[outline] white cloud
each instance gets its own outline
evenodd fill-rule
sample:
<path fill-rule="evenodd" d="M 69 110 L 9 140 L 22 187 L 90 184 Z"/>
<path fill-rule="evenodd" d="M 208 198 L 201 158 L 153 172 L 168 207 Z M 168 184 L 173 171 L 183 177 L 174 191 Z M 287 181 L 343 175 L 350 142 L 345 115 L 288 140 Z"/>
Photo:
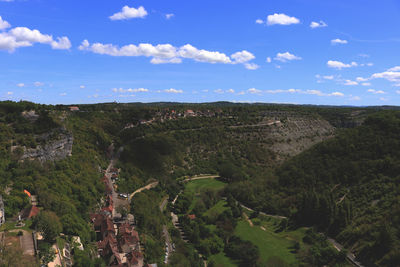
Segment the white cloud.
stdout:
<path fill-rule="evenodd" d="M 10 23 L 6 22 L 8 21 L 3 20 L 1 16 L 0 17 L 0 30 L 3 30 L 8 28 L 11 27 Z"/>
<path fill-rule="evenodd" d="M 296 24 L 300 23 L 300 20 L 295 17 L 291 17 L 287 15 L 282 13 L 280 14 L 274 13 L 276 14 L 270 15 L 267 18 L 267 25 L 287 25 Z"/>
<path fill-rule="evenodd" d="M 34 82 L 34 85 L 37 87 L 45 85 L 44 84 L 44 83 L 37 81 L 38 82 Z"/>
<path fill-rule="evenodd" d="M 334 78 L 334 76 L 332 75 L 327 75 L 323 76 L 324 79 L 329 80 L 333 80 Z"/>
<path fill-rule="evenodd" d="M 13 95 L 14 93 L 10 91 L 6 93 L 8 94 L 6 95 Z"/>
<path fill-rule="evenodd" d="M 329 60 L 327 63 L 327 65 L 328 67 L 337 69 L 341 70 L 343 68 L 349 68 L 354 67 L 358 65 L 356 62 L 351 62 L 350 64 L 346 64 L 342 62 L 338 61 Z"/>
<path fill-rule="evenodd" d="M 174 14 L 170 13 L 171 14 L 166 14 L 165 16 L 167 20 L 168 20 L 175 16 Z"/>
<path fill-rule="evenodd" d="M 267 57 L 266 60 L 267 63 L 271 63 L 272 61 L 271 57 Z"/>
<path fill-rule="evenodd" d="M 247 92 L 253 94 L 257 94 L 261 93 L 261 90 L 259 90 L 255 88 L 251 88 L 247 90 Z"/>
<path fill-rule="evenodd" d="M 345 80 L 344 85 L 351 86 L 358 85 L 358 82 L 350 80 Z"/>
<path fill-rule="evenodd" d="M 331 44 L 335 45 L 336 44 L 346 44 L 349 42 L 347 40 L 337 39 L 333 39 L 332 41 L 331 39 Z"/>
<path fill-rule="evenodd" d="M 64 92 L 65 93 L 61 93 L 58 95 L 62 96 L 66 96 L 68 94 Z"/>
<path fill-rule="evenodd" d="M 263 24 L 264 22 L 262 19 L 258 19 L 254 22 L 257 24 Z"/>
<path fill-rule="evenodd" d="M 371 86 L 371 83 L 367 82 L 365 82 L 360 84 L 363 86 Z"/>
<path fill-rule="evenodd" d="M 357 76 L 356 81 L 361 82 L 365 82 L 369 80 L 368 78 L 358 77 Z"/>
<path fill-rule="evenodd" d="M 180 58 L 167 58 L 169 59 L 161 58 L 152 58 L 150 62 L 153 64 L 178 64 L 182 63 L 182 59 Z"/>
<path fill-rule="evenodd" d="M 183 91 L 182 90 L 178 90 L 173 88 L 169 89 L 164 90 L 164 92 L 169 93 L 183 93 Z"/>
<path fill-rule="evenodd" d="M 235 91 L 233 89 L 229 89 L 225 92 L 230 93 L 235 93 Z"/>
<path fill-rule="evenodd" d="M 390 99 L 382 97 L 380 98 L 379 99 L 379 100 L 384 101 L 388 101 Z"/>
<path fill-rule="evenodd" d="M 221 89 L 217 89 L 215 90 L 214 91 L 214 92 L 219 94 L 223 94 L 225 92 Z"/>
<path fill-rule="evenodd" d="M 0 33 L 0 50 L 7 50 L 13 52 L 16 48 L 23 47 L 27 47 L 31 46 L 35 43 L 48 44 L 54 49 L 68 49 L 71 47 L 71 43 L 67 37 L 58 37 L 56 42 L 51 35 L 43 34 L 38 30 L 32 30 L 26 27 L 16 27 L 7 32 Z"/>
<path fill-rule="evenodd" d="M 121 12 L 116 13 L 108 18 L 112 19 L 110 20 L 125 20 L 135 18 L 142 18 L 146 17 L 148 13 L 147 12 L 143 6 L 141 6 L 137 8 L 126 6 L 124 6 L 121 11 Z"/>
<path fill-rule="evenodd" d="M 371 56 L 367 54 L 359 54 L 360 57 L 364 58 L 368 58 Z"/>
<path fill-rule="evenodd" d="M 200 50 L 189 44 L 188 44 L 181 47 L 178 52 L 179 56 L 186 58 L 194 59 L 195 61 L 211 63 L 213 64 L 216 63 L 222 63 L 226 64 L 232 62 L 230 58 L 226 55 L 223 53 L 213 51 L 201 50 Z"/>
<path fill-rule="evenodd" d="M 351 100 L 356 101 L 358 101 L 362 99 L 358 96 L 353 96 L 349 99 Z"/>
<path fill-rule="evenodd" d="M 277 53 L 276 57 L 273 59 L 283 62 L 285 62 L 293 60 L 300 60 L 303 58 L 294 55 L 289 52 L 284 52 L 286 53 Z"/>
<path fill-rule="evenodd" d="M 251 70 L 255 70 L 259 68 L 260 66 L 254 63 L 245 63 L 244 65 L 246 69 Z"/>
<path fill-rule="evenodd" d="M 145 88 L 133 88 L 135 89 L 130 88 L 126 89 L 120 88 L 113 88 L 112 90 L 113 92 L 124 93 L 131 93 L 144 92 L 148 92 L 149 90 Z"/>
<path fill-rule="evenodd" d="M 80 89 L 85 89 L 87 87 L 84 85 L 80 85 Z"/>
<path fill-rule="evenodd" d="M 339 92 L 334 92 L 329 95 L 332 96 L 342 97 L 345 95 L 343 93 Z"/>
<path fill-rule="evenodd" d="M 381 90 L 369 89 L 368 88 L 367 92 L 375 94 L 385 94 L 385 92 Z"/>
<path fill-rule="evenodd" d="M 328 26 L 325 22 L 321 20 L 322 21 L 316 22 L 311 22 L 310 26 L 312 29 L 326 27 Z"/>
<path fill-rule="evenodd" d="M 245 50 L 244 50 L 240 52 L 237 52 L 231 55 L 231 57 L 234 61 L 234 63 L 244 63 L 254 59 L 256 57 L 253 54 Z"/>
<path fill-rule="evenodd" d="M 400 71 L 400 66 L 398 66 L 394 67 L 387 70 L 393 72 Z"/>
<path fill-rule="evenodd" d="M 17 86 L 20 87 L 24 87 L 26 85 L 23 83 L 18 83 Z"/>
<path fill-rule="evenodd" d="M 371 79 L 376 79 L 380 78 L 385 79 L 391 82 L 398 83 L 400 82 L 400 66 L 396 66 L 396 67 L 391 68 L 384 72 L 378 73 L 376 73 L 371 76 Z"/>
<path fill-rule="evenodd" d="M 152 57 L 151 63 L 155 64 L 174 63 L 181 63 L 183 58 L 192 59 L 199 62 L 230 64 L 236 64 L 240 63 L 245 64 L 256 57 L 253 54 L 245 50 L 232 54 L 230 57 L 223 53 L 216 51 L 210 51 L 197 48 L 189 44 L 179 47 L 175 47 L 170 44 L 162 44 L 154 45 L 146 43 L 142 43 L 138 45 L 131 44 L 120 47 L 110 44 L 95 43 L 91 44 L 85 39 L 79 47 L 79 50 L 88 51 L 98 54 L 113 56 L 121 56 L 136 57 L 141 56 L 148 57 Z M 250 67 L 254 68 L 256 66 L 252 65 Z"/>
<path fill-rule="evenodd" d="M 400 94 L 400 90 L 397 90 L 396 93 L 399 94 Z"/>

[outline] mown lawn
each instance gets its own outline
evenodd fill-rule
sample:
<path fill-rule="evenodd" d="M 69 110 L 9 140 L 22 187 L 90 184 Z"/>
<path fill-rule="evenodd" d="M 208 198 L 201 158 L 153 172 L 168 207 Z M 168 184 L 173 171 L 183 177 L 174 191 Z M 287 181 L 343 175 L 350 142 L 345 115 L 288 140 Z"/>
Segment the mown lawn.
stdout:
<path fill-rule="evenodd" d="M 259 248 L 261 260 L 265 262 L 272 256 L 278 257 L 287 263 L 296 266 L 297 259 L 295 253 L 292 252 L 294 243 L 297 241 L 302 245 L 301 241 L 304 235 L 305 229 L 301 228 L 294 231 L 284 231 L 276 233 L 277 225 L 275 219 L 269 221 L 265 219 L 261 219 L 259 225 L 250 226 L 248 222 L 244 220 L 240 220 L 235 230 L 235 234 L 245 240 L 251 241 L 254 244 Z M 265 230 L 261 229 L 262 225 Z M 257 222 L 258 218 L 254 221 Z"/>
<path fill-rule="evenodd" d="M 203 179 L 191 181 L 186 184 L 185 189 L 185 194 L 190 194 L 194 195 L 194 198 L 188 210 L 192 210 L 194 207 L 198 198 L 196 195 L 197 194 L 205 190 L 213 190 L 218 191 L 224 188 L 227 184 L 218 180 L 209 178 L 211 179 Z"/>
<path fill-rule="evenodd" d="M 185 191 L 196 193 L 206 189 L 210 189 L 219 190 L 224 188 L 227 184 L 221 181 L 214 179 L 199 179 L 201 180 L 196 180 L 188 182 L 185 187 Z"/>

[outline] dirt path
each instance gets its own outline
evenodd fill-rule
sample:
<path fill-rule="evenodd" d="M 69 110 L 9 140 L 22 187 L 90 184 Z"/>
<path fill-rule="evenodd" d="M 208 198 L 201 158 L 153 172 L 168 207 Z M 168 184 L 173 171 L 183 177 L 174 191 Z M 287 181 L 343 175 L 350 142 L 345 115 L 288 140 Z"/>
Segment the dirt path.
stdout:
<path fill-rule="evenodd" d="M 203 176 L 196 176 L 188 178 L 184 180 L 183 181 L 183 182 L 187 182 L 196 180 L 207 179 L 211 179 L 220 178 L 220 176 L 218 175 L 205 175 Z"/>
<path fill-rule="evenodd" d="M 155 182 L 153 182 L 143 187 L 138 189 L 132 193 L 129 197 L 129 202 L 131 201 L 135 194 L 139 193 L 145 190 L 149 190 L 157 186 L 159 182 L 157 181 Z"/>
<path fill-rule="evenodd" d="M 263 212 L 259 212 L 259 214 L 269 217 L 271 217 L 281 219 L 287 219 L 287 217 L 278 215 L 275 215 L 267 214 Z M 248 207 L 247 207 L 239 202 L 239 203 L 241 206 L 241 207 L 250 211 L 254 212 L 254 210 Z"/>
<path fill-rule="evenodd" d="M 21 247 L 23 251 L 23 254 L 26 255 L 34 256 L 35 254 L 33 239 L 32 234 L 25 230 L 22 230 L 17 229 L 9 231 L 12 232 L 17 232 L 21 231 L 23 234 L 23 235 L 19 237 Z"/>
<path fill-rule="evenodd" d="M 249 224 L 252 228 L 254 226 L 253 223 L 249 218 L 245 212 L 243 212 L 243 215 L 246 221 L 248 221 Z"/>

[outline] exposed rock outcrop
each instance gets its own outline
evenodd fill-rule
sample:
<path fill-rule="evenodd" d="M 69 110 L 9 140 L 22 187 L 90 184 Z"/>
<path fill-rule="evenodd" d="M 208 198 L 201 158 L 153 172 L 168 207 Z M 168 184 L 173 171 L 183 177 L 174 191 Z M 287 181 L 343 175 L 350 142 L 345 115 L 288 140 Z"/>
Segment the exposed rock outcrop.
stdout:
<path fill-rule="evenodd" d="M 29 148 L 23 147 L 23 154 L 20 159 L 21 161 L 28 160 L 38 160 L 41 162 L 60 160 L 72 155 L 73 137 L 72 133 L 69 132 L 63 128 L 61 128 L 41 135 L 35 138 L 40 141 L 41 145 L 39 145 L 35 148 Z"/>

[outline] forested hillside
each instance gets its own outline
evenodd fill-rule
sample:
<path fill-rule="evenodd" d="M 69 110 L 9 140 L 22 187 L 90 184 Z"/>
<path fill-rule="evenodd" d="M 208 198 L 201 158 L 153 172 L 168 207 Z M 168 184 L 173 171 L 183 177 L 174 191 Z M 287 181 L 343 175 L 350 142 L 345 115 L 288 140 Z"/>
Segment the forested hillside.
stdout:
<path fill-rule="evenodd" d="M 362 126 L 342 131 L 334 138 L 316 145 L 310 149 L 291 159 L 278 168 L 270 178 L 271 183 L 263 184 L 264 188 L 260 190 L 253 184 L 247 187 L 243 182 L 232 186 L 232 190 L 244 198 L 250 194 L 254 205 L 269 212 L 276 212 L 290 216 L 290 222 L 293 227 L 304 226 L 315 226 L 318 231 L 324 232 L 342 242 L 346 247 L 357 255 L 360 260 L 368 266 L 396 266 L 400 261 L 400 197 L 400 112 L 384 111 L 369 117 Z M 273 204 L 264 205 L 266 199 Z"/>
<path fill-rule="evenodd" d="M 25 190 L 37 196 L 41 215 L 31 222 L 31 229 L 40 228 L 48 217 L 57 224 L 54 240 L 61 232 L 68 236 L 80 236 L 85 247 L 85 251 L 76 251 L 75 266 L 100 266 L 106 263 L 96 257 L 96 236 L 88 216 L 102 207 L 106 201 L 104 184 L 101 180 L 112 156 L 119 155 L 115 163 L 118 170 L 118 178 L 115 185 L 119 192 L 129 194 L 141 187 L 155 181 L 159 182 L 158 186 L 150 191 L 137 194 L 123 214 L 133 213 L 145 251 L 145 262 L 163 265 L 165 254 L 165 226 L 169 231 L 177 247 L 170 260 L 178 266 L 201 266 L 202 262 L 198 255 L 199 250 L 213 265 L 219 262 L 256 266 L 261 266 L 266 262 L 277 262 L 283 266 L 285 262 L 265 247 L 260 239 L 248 240 L 248 234 L 284 239 L 279 247 L 285 250 L 282 255 L 288 255 L 287 235 L 293 239 L 293 254 L 288 261 L 295 266 L 318 266 L 344 263 L 343 254 L 338 254 L 319 233 L 324 233 L 340 242 L 367 266 L 395 266 L 399 262 L 400 216 L 400 151 L 400 112 L 375 108 L 350 108 L 279 105 L 216 103 L 202 104 L 154 103 L 79 105 L 79 111 L 71 111 L 65 105 L 47 106 L 24 102 L 1 102 L 0 107 L 0 188 L 4 201 L 7 221 L 16 221 L 18 212 L 31 206 Z M 175 209 L 168 203 L 162 211 L 161 202 L 171 202 L 177 195 L 185 191 L 184 178 L 200 174 L 218 174 L 226 186 L 217 193 L 197 192 L 182 195 Z M 179 233 L 172 227 L 170 213 L 174 209 L 179 215 L 191 242 L 183 242 Z M 260 234 L 248 226 L 247 216 L 261 227 L 271 227 Z M 260 212 L 287 216 L 288 220 L 280 218 L 273 220 L 260 216 Z M 251 259 L 239 253 L 241 246 L 251 247 Z M 194 225 L 206 234 L 203 238 L 187 226 Z M 218 240 L 218 248 L 211 246 L 210 240 Z M 241 203 L 256 211 L 243 210 Z M 187 219 L 191 212 L 196 216 L 195 220 Z M 196 196 L 201 198 L 200 204 L 195 203 Z M 304 227 L 314 227 L 305 232 Z"/>

